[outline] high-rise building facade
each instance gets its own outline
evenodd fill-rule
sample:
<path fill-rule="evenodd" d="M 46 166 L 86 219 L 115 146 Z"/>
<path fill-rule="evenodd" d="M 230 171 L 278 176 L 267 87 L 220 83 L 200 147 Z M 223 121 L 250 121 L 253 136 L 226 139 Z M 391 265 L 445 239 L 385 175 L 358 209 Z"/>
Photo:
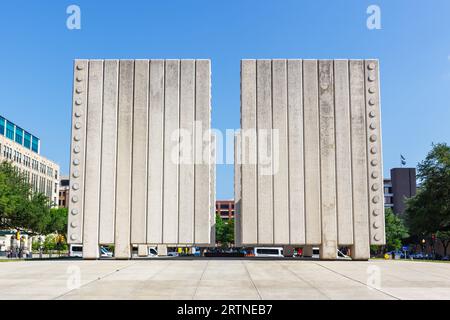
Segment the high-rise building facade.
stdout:
<path fill-rule="evenodd" d="M 49 198 L 53 205 L 58 205 L 59 179 L 60 168 L 58 164 L 40 155 L 40 139 L 0 115 L 0 162 L 8 161 L 21 172 L 25 175 L 28 181 L 32 186 L 34 192 L 39 192 L 44 194 Z"/>
<path fill-rule="evenodd" d="M 391 208 L 395 214 L 399 215 L 403 214 L 406 208 L 406 202 L 405 200 L 414 196 L 415 196 L 417 187 L 416 176 L 416 168 L 393 168 L 390 172 L 390 179 L 384 179 L 384 186 L 385 208 Z"/>
<path fill-rule="evenodd" d="M 68 208 L 69 206 L 70 185 L 70 180 L 68 176 L 64 176 L 60 178 L 59 185 L 59 201 L 58 206 L 61 208 Z"/>
<path fill-rule="evenodd" d="M 234 219 L 235 208 L 235 204 L 234 200 L 217 200 L 216 203 L 216 214 L 219 214 L 222 219 L 226 221 L 233 219 Z"/>

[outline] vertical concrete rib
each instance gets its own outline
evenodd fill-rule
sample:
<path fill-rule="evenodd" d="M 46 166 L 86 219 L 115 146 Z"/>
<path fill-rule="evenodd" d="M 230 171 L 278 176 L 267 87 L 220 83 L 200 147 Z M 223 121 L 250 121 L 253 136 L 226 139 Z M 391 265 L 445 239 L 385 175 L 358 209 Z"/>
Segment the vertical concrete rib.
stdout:
<path fill-rule="evenodd" d="M 274 224 L 273 207 L 273 178 L 272 119 L 272 65 L 271 60 L 257 60 L 257 120 L 258 142 L 257 148 L 258 152 L 257 176 L 258 204 L 258 242 L 262 244 L 274 244 L 274 232 L 273 228 Z"/>
<path fill-rule="evenodd" d="M 333 73 L 334 65 L 332 60 L 321 60 L 319 63 L 319 104 L 320 126 L 320 155 L 321 177 L 321 214 L 322 236 L 322 245 L 320 251 L 320 255 L 321 259 L 336 259 L 337 255 L 337 223 L 336 200 L 336 168 L 335 161 L 336 157 L 335 136 L 334 87 L 334 78 Z"/>
<path fill-rule="evenodd" d="M 241 179 L 241 192 L 242 196 L 240 210 L 240 215 L 242 243 L 249 244 L 258 244 L 258 221 L 257 198 L 257 136 L 256 132 L 257 126 L 257 113 L 256 98 L 257 100 L 256 79 L 257 72 L 256 67 L 256 60 L 241 60 L 241 130 L 239 138 L 241 145 L 241 170 L 242 174 Z"/>
<path fill-rule="evenodd" d="M 353 218 L 352 195 L 352 164 L 351 153 L 350 112 L 349 81 L 348 60 L 336 60 L 334 69 L 335 87 L 335 115 L 336 149 L 336 173 L 337 189 L 338 241 L 339 245 L 349 245 L 353 244 Z"/>
<path fill-rule="evenodd" d="M 381 114 L 380 105 L 379 82 L 379 65 L 377 60 L 366 60 L 365 65 L 366 101 L 367 135 L 368 151 L 368 175 L 369 183 L 368 187 L 369 201 L 370 243 L 376 245 L 381 245 L 385 244 L 385 228 L 383 182 L 382 152 L 381 129 Z"/>
<path fill-rule="evenodd" d="M 163 211 L 164 220 L 163 221 L 163 243 L 170 244 L 176 244 L 178 241 L 178 205 L 179 197 L 178 190 L 179 178 L 178 174 L 179 154 L 179 134 L 178 130 L 179 120 L 179 90 L 180 60 L 166 60 L 165 81 L 165 108 L 164 131 L 164 170 Z"/>
<path fill-rule="evenodd" d="M 196 244 L 209 244 L 210 240 L 210 184 L 211 174 L 210 170 L 211 154 L 211 139 L 209 130 L 211 123 L 211 104 L 210 100 L 211 88 L 210 80 L 211 76 L 210 60 L 196 60 L 195 101 L 195 116 L 196 124 L 200 130 L 195 130 L 195 161 L 196 165 L 195 170 L 195 202 L 194 235 Z"/>
<path fill-rule="evenodd" d="M 68 243 L 73 244 L 81 244 L 83 241 L 83 226 L 84 204 L 85 155 L 86 141 L 87 108 L 88 90 L 88 82 L 89 64 L 88 60 L 75 60 L 74 65 L 73 96 L 73 104 L 71 152 L 70 177 L 70 194 L 68 224 Z"/>
<path fill-rule="evenodd" d="M 148 106 L 149 84 L 149 60 L 135 60 L 134 85 L 134 97 L 133 120 L 133 139 L 132 182 L 131 239 L 131 244 L 146 244 L 146 228 L 147 192 L 147 158 L 148 152 L 147 148 L 148 128 Z"/>
<path fill-rule="evenodd" d="M 133 103 L 134 73 L 134 60 L 121 60 L 119 66 L 119 98 L 118 121 L 117 167 L 116 204 L 115 244 L 115 257 L 119 259 L 127 259 L 131 257 L 130 235 L 131 203 L 132 159 Z"/>
<path fill-rule="evenodd" d="M 273 127 L 274 131 L 272 152 L 273 156 L 273 176 L 274 226 L 274 244 L 284 244 L 290 242 L 289 186 L 289 152 L 288 147 L 289 143 L 288 130 L 287 82 L 287 64 L 286 60 L 272 60 L 272 73 Z"/>
<path fill-rule="evenodd" d="M 114 244 L 114 226 L 115 214 L 116 158 L 117 130 L 118 84 L 119 60 L 106 60 L 104 63 L 104 77 L 103 110 L 101 171 L 100 215 L 100 227 L 99 244 Z"/>
<path fill-rule="evenodd" d="M 316 245 L 321 244 L 321 209 L 320 186 L 320 161 L 319 138 L 319 117 L 318 94 L 318 69 L 317 60 L 304 60 L 303 67 L 303 73 L 304 121 L 304 151 L 305 173 L 305 218 L 306 244 L 311 245 Z"/>
<path fill-rule="evenodd" d="M 91 60 L 89 70 L 88 105 L 86 141 L 85 189 L 84 207 L 83 250 L 83 257 L 90 259 L 98 258 L 99 254 L 99 219 L 100 197 L 100 182 L 102 130 L 103 83 L 103 60 Z"/>
<path fill-rule="evenodd" d="M 242 161 L 241 146 L 241 135 L 239 130 L 235 135 L 234 144 L 234 191 L 235 213 L 235 246 L 242 246 L 242 219 L 241 215 L 242 197 L 242 170 L 241 165 Z"/>
<path fill-rule="evenodd" d="M 303 85 L 302 72 L 302 60 L 287 60 L 287 67 L 288 120 L 289 154 L 289 192 L 290 236 L 290 244 L 305 244 L 305 217 L 304 182 L 303 123 L 303 98 L 302 89 Z"/>
<path fill-rule="evenodd" d="M 149 110 L 149 130 L 148 153 L 148 199 L 147 222 L 147 243 L 152 244 L 160 244 L 163 240 L 162 236 L 163 224 L 163 169 L 164 165 L 163 161 L 164 143 L 164 94 L 165 64 L 164 60 L 151 60 L 150 65 L 150 93 L 149 97 L 150 101 Z"/>
<path fill-rule="evenodd" d="M 350 80 L 351 117 L 352 155 L 353 189 L 353 220 L 354 244 L 352 250 L 352 258 L 359 260 L 365 260 L 370 257 L 369 246 L 369 223 L 368 219 L 367 164 L 367 155 L 366 126 L 365 107 L 364 62 L 360 60 L 353 60 L 349 62 Z"/>
<path fill-rule="evenodd" d="M 195 60 L 181 60 L 180 107 L 180 160 L 179 219 L 179 243 L 184 244 L 192 244 L 194 240 L 194 158 L 193 145 L 195 113 Z"/>

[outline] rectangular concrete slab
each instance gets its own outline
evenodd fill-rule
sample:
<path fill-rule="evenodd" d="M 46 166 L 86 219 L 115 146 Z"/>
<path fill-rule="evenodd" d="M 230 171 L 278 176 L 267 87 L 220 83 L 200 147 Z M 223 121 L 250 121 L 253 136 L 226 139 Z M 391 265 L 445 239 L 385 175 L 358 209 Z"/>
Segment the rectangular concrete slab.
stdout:
<path fill-rule="evenodd" d="M 256 67 L 256 85 L 257 91 L 256 98 L 258 139 L 257 150 L 258 154 L 257 173 L 257 191 L 258 225 L 258 242 L 262 244 L 274 244 L 274 215 L 273 208 L 274 204 L 273 195 L 273 151 L 272 128 L 273 124 L 272 103 L 272 65 L 271 60 L 257 60 Z"/>
<path fill-rule="evenodd" d="M 142 244 L 146 243 L 146 236 L 147 230 L 146 226 L 147 210 L 147 180 L 148 132 L 149 74 L 149 60 L 135 60 L 134 83 L 133 129 L 133 148 L 132 171 L 132 195 L 131 218 L 131 243 L 136 244 Z"/>
<path fill-rule="evenodd" d="M 164 121 L 165 125 L 164 130 L 164 176 L 163 199 L 163 210 L 164 214 L 163 233 L 163 243 L 178 243 L 178 215 L 179 193 L 179 135 L 177 131 L 179 124 L 179 95 L 180 85 L 179 81 L 180 73 L 180 60 L 167 60 L 165 67 L 165 116 Z"/>
<path fill-rule="evenodd" d="M 211 126 L 211 98 L 210 94 L 211 88 L 211 68 L 209 60 L 198 60 L 196 61 L 195 110 L 196 129 L 195 132 L 195 206 L 194 228 L 195 243 L 209 245 L 210 243 L 210 186 L 211 174 L 210 170 L 211 150 L 211 138 L 209 130 Z M 202 208 L 208 208 L 208 210 L 202 210 Z"/>
<path fill-rule="evenodd" d="M 273 113 L 273 121 L 272 128 L 274 129 L 273 136 L 273 185 L 273 205 L 274 243 L 290 243 L 290 231 L 289 184 L 289 154 L 288 147 L 289 143 L 288 128 L 288 117 L 287 94 L 288 90 L 287 73 L 287 60 L 272 60 L 272 77 L 273 81 L 272 88 L 272 108 L 277 111 Z"/>
<path fill-rule="evenodd" d="M 180 89 L 180 144 L 181 148 L 180 153 L 180 163 L 179 167 L 180 173 L 179 226 L 179 243 L 185 243 L 189 244 L 194 242 L 194 202 L 195 198 L 194 165 L 194 132 L 195 110 L 195 60 L 181 60 Z"/>
<path fill-rule="evenodd" d="M 321 216 L 322 238 L 320 250 L 320 255 L 321 259 L 335 259 L 337 247 L 337 213 L 336 190 L 336 157 L 335 134 L 335 116 L 334 93 L 334 63 L 330 60 L 319 61 L 319 106 L 320 128 L 320 147 L 321 197 Z"/>
<path fill-rule="evenodd" d="M 257 120 L 256 97 L 256 60 L 243 60 L 241 63 L 241 130 L 239 138 L 241 142 L 241 192 L 242 196 L 241 201 L 241 224 L 242 222 L 241 232 L 242 242 L 248 244 L 258 244 L 258 224 L 257 189 L 257 137 L 256 124 Z"/>
<path fill-rule="evenodd" d="M 131 254 L 130 237 L 131 221 L 131 209 L 132 163 L 132 140 L 133 118 L 134 60 L 121 60 L 119 72 L 119 95 L 118 118 L 117 159 L 116 205 L 115 242 L 115 247 L 114 256 L 117 258 L 129 258 Z"/>
<path fill-rule="evenodd" d="M 165 60 L 150 60 L 150 76 L 149 117 L 148 166 L 148 189 L 147 232 L 147 243 L 154 244 L 162 243 L 163 239 L 162 235 L 163 225 L 163 199 L 164 143 L 164 114 L 165 112 L 164 99 Z"/>
<path fill-rule="evenodd" d="M 241 130 L 239 140 L 241 166 L 235 170 L 235 181 L 241 188 L 235 186 L 236 197 L 240 202 L 236 232 L 241 235 L 243 245 L 319 246 L 321 259 L 336 259 L 338 246 L 353 246 L 352 258 L 365 260 L 369 258 L 369 241 L 379 244 L 384 243 L 384 226 L 381 221 L 382 199 L 380 166 L 381 160 L 380 113 L 378 79 L 378 64 L 376 60 L 243 60 L 241 64 Z M 257 155 L 256 169 L 251 159 L 255 151 Z"/>
<path fill-rule="evenodd" d="M 68 244 L 81 244 L 83 240 L 84 191 L 84 178 L 86 138 L 86 127 L 88 76 L 89 68 L 89 64 L 88 60 L 75 60 L 74 65 L 73 94 L 73 102 L 72 107 L 73 111 L 72 120 L 71 147 L 70 180 L 71 190 L 71 198 L 69 202 L 68 229 Z M 75 195 L 79 201 L 72 202 Z M 77 101 L 82 102 L 81 104 L 77 104 Z"/>
<path fill-rule="evenodd" d="M 102 136 L 101 176 L 100 211 L 100 221 L 99 242 L 102 244 L 114 244 L 115 206 L 116 165 L 117 133 L 118 88 L 119 64 L 119 60 L 105 60 L 104 65 L 103 113 Z"/>
<path fill-rule="evenodd" d="M 304 168 L 304 146 L 303 99 L 303 64 L 302 60 L 287 60 L 287 67 L 288 107 L 288 113 L 289 169 L 288 175 L 289 183 L 289 198 L 290 244 L 305 244 L 305 201 Z"/>
<path fill-rule="evenodd" d="M 364 61 L 350 61 L 349 69 L 350 73 L 350 91 L 352 148 L 353 196 L 353 221 L 354 243 L 352 249 L 352 258 L 357 259 L 368 259 L 370 255 L 369 248 L 369 236 L 368 197 L 367 184 L 368 186 L 367 167 L 367 154 L 365 105 L 364 78 Z"/>
<path fill-rule="evenodd" d="M 314 60 L 304 60 L 303 67 L 304 91 L 304 151 L 305 173 L 305 194 L 307 195 L 305 199 L 305 220 L 306 244 L 315 245 L 321 244 L 321 207 L 320 178 L 320 162 L 319 117 L 318 94 L 318 62 Z"/>
<path fill-rule="evenodd" d="M 349 78 L 348 60 L 336 60 L 334 64 L 335 96 L 336 156 L 336 187 L 337 209 L 338 241 L 340 245 L 349 245 L 353 243 L 353 216 L 352 191 L 351 135 L 350 116 Z"/>
<path fill-rule="evenodd" d="M 84 220 L 83 237 L 84 241 L 83 250 L 83 258 L 98 258 L 99 254 L 99 232 L 100 186 L 101 160 L 102 138 L 102 119 L 103 97 L 103 60 L 91 60 L 89 64 L 89 71 L 88 102 L 87 116 L 89 120 L 87 121 L 86 144 L 85 186 L 84 205 Z"/>

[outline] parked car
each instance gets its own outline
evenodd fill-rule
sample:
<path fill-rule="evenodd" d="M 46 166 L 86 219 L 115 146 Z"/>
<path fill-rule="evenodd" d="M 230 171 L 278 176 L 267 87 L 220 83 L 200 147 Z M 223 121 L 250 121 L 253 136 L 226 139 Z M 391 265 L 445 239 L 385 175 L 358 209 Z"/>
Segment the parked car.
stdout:
<path fill-rule="evenodd" d="M 270 248 L 256 247 L 254 251 L 256 257 L 283 257 L 283 248 Z"/>
<path fill-rule="evenodd" d="M 77 257 L 82 258 L 83 256 L 83 246 L 81 245 L 71 244 L 69 250 L 69 256 L 72 257 Z"/>

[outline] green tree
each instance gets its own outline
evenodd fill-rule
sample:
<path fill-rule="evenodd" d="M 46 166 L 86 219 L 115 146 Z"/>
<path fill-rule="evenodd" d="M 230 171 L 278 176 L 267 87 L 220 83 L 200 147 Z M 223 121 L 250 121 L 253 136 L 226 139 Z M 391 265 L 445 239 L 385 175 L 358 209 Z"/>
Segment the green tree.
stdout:
<path fill-rule="evenodd" d="M 420 188 L 415 196 L 407 200 L 406 217 L 406 221 L 411 233 L 420 237 L 428 236 L 439 233 L 446 244 L 445 248 L 448 246 L 447 233 L 450 229 L 450 147 L 444 143 L 433 144 L 432 149 L 425 158 L 418 166 L 418 177 L 421 182 Z"/>
<path fill-rule="evenodd" d="M 402 245 L 402 240 L 409 236 L 407 229 L 404 224 L 404 223 L 400 217 L 396 216 L 390 208 L 386 208 L 385 211 L 385 220 L 386 242 L 386 247 L 387 251 L 397 250 L 401 249 Z"/>
<path fill-rule="evenodd" d="M 228 220 L 228 222 L 226 222 L 221 218 L 219 214 L 216 214 L 216 223 L 215 227 L 216 231 L 216 242 L 220 242 L 222 246 L 226 246 L 234 242 L 234 220 L 232 219 Z"/>
<path fill-rule="evenodd" d="M 52 212 L 48 198 L 44 194 L 33 192 L 31 186 L 27 181 L 26 177 L 8 162 L 2 162 L 0 165 L 0 228 L 9 229 L 17 229 L 21 231 L 25 231 L 31 235 L 42 234 L 46 234 L 52 232 L 65 232 L 65 227 L 62 226 L 63 222 L 61 221 L 63 214 L 62 212 Z"/>

